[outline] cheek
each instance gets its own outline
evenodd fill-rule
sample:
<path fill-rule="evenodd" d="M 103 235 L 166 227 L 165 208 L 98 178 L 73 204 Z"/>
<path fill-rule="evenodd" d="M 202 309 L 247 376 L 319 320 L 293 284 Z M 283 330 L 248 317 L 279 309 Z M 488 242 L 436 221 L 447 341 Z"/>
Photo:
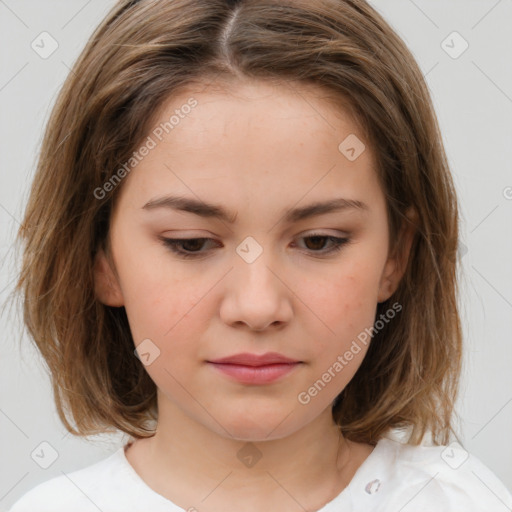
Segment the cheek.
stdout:
<path fill-rule="evenodd" d="M 331 403 L 350 381 L 362 363 L 371 342 L 370 329 L 374 324 L 377 305 L 375 280 L 376 276 L 375 268 L 361 261 L 356 265 L 351 266 L 350 271 L 341 266 L 339 273 L 332 273 L 331 278 L 316 282 L 316 286 L 311 286 L 307 291 L 305 285 L 302 295 L 308 298 L 305 302 L 314 315 L 304 315 L 308 320 L 305 329 L 314 343 L 310 343 L 306 353 L 311 365 L 309 374 L 307 375 L 298 398 L 300 404 L 310 404 L 310 414 L 316 414 Z"/>
<path fill-rule="evenodd" d="M 337 270 L 329 273 L 328 280 L 325 275 L 321 280 L 315 280 L 315 287 L 312 280 L 300 291 L 301 297 L 308 297 L 304 302 L 315 315 L 304 314 L 305 323 L 304 330 L 309 333 L 308 337 L 316 342 L 310 344 L 307 350 L 307 356 L 311 362 L 311 372 L 304 389 L 321 379 L 320 387 L 312 390 L 316 394 L 322 388 L 321 399 L 317 402 L 327 405 L 349 382 L 361 364 L 371 342 L 370 329 L 374 324 L 377 307 L 376 285 L 380 268 L 362 254 L 346 260 Z"/>
<path fill-rule="evenodd" d="M 333 272 L 329 275 L 329 279 L 316 280 L 315 282 L 303 282 L 299 292 L 300 296 L 306 298 L 305 303 L 316 317 L 323 321 L 325 332 L 336 336 L 345 338 L 347 334 L 363 329 L 373 323 L 377 305 L 378 278 L 375 269 L 361 262 L 347 268 L 340 265 L 339 272 Z"/>
<path fill-rule="evenodd" d="M 152 338 L 163 347 L 172 341 L 174 346 L 186 343 L 188 338 L 201 328 L 198 316 L 203 305 L 201 300 L 200 287 L 194 286 L 194 282 L 185 282 L 181 279 L 170 276 L 166 276 L 156 279 L 151 275 L 140 274 L 141 280 L 132 279 L 133 288 L 126 291 L 126 309 L 133 335 L 136 343 L 138 338 Z"/>
<path fill-rule="evenodd" d="M 129 321 L 135 344 L 146 338 L 154 340 L 162 349 L 171 338 L 176 338 L 178 343 L 184 332 L 191 334 L 191 330 L 199 328 L 197 322 L 188 326 L 189 320 L 194 315 L 196 306 L 206 292 L 202 290 L 197 281 L 187 278 L 186 274 L 175 265 L 170 265 L 169 259 L 159 246 L 151 246 L 134 252 L 133 247 L 124 252 L 118 263 L 119 273 L 122 277 L 121 282 L 126 311 Z"/>

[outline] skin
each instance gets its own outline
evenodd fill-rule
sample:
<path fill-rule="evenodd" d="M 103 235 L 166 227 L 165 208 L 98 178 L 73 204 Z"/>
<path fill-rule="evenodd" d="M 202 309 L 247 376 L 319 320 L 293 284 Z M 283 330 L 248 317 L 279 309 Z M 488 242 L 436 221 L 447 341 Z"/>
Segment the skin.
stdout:
<path fill-rule="evenodd" d="M 374 447 L 342 438 L 331 417 L 332 402 L 355 374 L 367 351 L 367 345 L 307 404 L 299 403 L 297 396 L 310 388 L 363 331 L 374 324 L 377 304 L 392 296 L 406 267 L 390 249 L 385 197 L 377 179 L 374 156 L 369 146 L 352 162 L 337 147 L 351 133 L 365 141 L 357 125 L 342 108 L 334 108 L 323 91 L 312 86 L 238 81 L 227 88 L 193 88 L 169 99 L 155 118 L 155 125 L 165 121 L 193 95 L 199 104 L 125 177 L 111 220 L 110 236 L 112 264 L 102 251 L 97 254 L 96 271 L 96 294 L 105 305 L 125 306 L 135 346 L 148 338 L 161 353 L 146 369 L 158 388 L 159 423 L 154 437 L 135 441 L 125 452 L 129 462 L 151 488 L 183 508 L 205 511 L 318 510 L 344 489 Z M 225 376 L 205 361 L 243 352 L 262 354 L 271 350 L 303 362 L 292 372 L 270 385 L 241 384 Z M 167 194 L 181 195 L 220 205 L 238 214 L 235 224 L 166 208 L 142 208 L 147 202 Z M 337 197 L 359 200 L 368 205 L 366 210 L 347 209 L 288 224 L 283 222 L 283 210 Z M 159 237 L 214 239 L 202 245 L 198 242 L 180 247 L 201 253 L 196 259 L 182 259 L 162 243 Z M 264 251 L 250 264 L 235 250 L 250 235 Z M 316 241 L 306 238 L 314 232 L 351 240 L 339 252 L 325 253 L 332 245 L 326 237 Z M 254 466 L 246 467 L 236 455 L 244 445 L 251 453 L 257 449 L 262 456 Z M 407 257 L 413 233 L 404 229 L 402 247 Z"/>

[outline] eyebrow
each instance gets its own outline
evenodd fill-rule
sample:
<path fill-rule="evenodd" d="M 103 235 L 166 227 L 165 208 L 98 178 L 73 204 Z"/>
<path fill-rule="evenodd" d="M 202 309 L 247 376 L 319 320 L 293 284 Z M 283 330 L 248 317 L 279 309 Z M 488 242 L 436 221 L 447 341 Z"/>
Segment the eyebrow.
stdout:
<path fill-rule="evenodd" d="M 146 210 L 153 210 L 159 208 L 165 208 L 188 212 L 202 217 L 218 219 L 230 224 L 236 223 L 237 213 L 228 211 L 219 205 L 204 202 L 196 199 L 177 196 L 163 196 L 148 201 L 142 208 Z M 289 223 L 294 223 L 309 218 L 333 212 L 341 211 L 345 210 L 368 211 L 368 206 L 361 201 L 352 199 L 340 198 L 336 198 L 326 201 L 316 202 L 306 206 L 288 209 L 284 213 L 284 222 Z"/>

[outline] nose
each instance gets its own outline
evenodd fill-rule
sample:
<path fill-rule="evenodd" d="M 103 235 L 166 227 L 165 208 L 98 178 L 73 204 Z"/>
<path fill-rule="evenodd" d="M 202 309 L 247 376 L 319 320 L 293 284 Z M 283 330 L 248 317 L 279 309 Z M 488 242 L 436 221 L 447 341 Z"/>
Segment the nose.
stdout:
<path fill-rule="evenodd" d="M 250 264 L 243 260 L 235 262 L 235 266 L 226 279 L 224 292 L 220 310 L 221 319 L 227 324 L 233 327 L 240 327 L 244 326 L 253 331 L 265 331 L 271 326 L 275 328 L 282 328 L 285 324 L 289 323 L 293 313 L 292 301 L 293 293 L 287 284 L 283 271 L 272 268 L 263 254 Z"/>

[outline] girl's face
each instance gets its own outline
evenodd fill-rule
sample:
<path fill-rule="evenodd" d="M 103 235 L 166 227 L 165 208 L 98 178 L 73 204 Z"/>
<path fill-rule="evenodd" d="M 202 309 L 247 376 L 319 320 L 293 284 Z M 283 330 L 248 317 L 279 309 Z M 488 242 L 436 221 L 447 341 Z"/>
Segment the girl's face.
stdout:
<path fill-rule="evenodd" d="M 289 435 L 316 419 L 329 418 L 332 402 L 354 375 L 366 353 L 370 339 L 367 333 L 374 323 L 377 305 L 395 291 L 402 272 L 394 259 L 388 258 L 389 239 L 385 197 L 378 183 L 373 156 L 356 125 L 339 107 L 336 111 L 320 90 L 302 85 L 282 86 L 242 82 L 223 92 L 211 89 L 174 96 L 161 110 L 152 132 L 138 151 L 137 163 L 120 185 L 122 189 L 111 220 L 111 249 L 117 275 L 113 274 L 102 251 L 98 255 L 96 271 L 98 297 L 106 304 L 125 307 L 135 345 L 140 345 L 141 359 L 158 389 L 160 422 L 177 411 L 212 431 L 241 440 L 269 440 Z M 262 354 L 277 353 L 300 363 L 272 368 L 288 370 L 276 379 L 264 381 L 274 370 L 242 367 L 237 377 L 229 374 L 211 361 L 241 353 Z M 170 246 L 166 239 L 182 240 Z M 330 202 L 331 206 L 309 207 Z"/>

